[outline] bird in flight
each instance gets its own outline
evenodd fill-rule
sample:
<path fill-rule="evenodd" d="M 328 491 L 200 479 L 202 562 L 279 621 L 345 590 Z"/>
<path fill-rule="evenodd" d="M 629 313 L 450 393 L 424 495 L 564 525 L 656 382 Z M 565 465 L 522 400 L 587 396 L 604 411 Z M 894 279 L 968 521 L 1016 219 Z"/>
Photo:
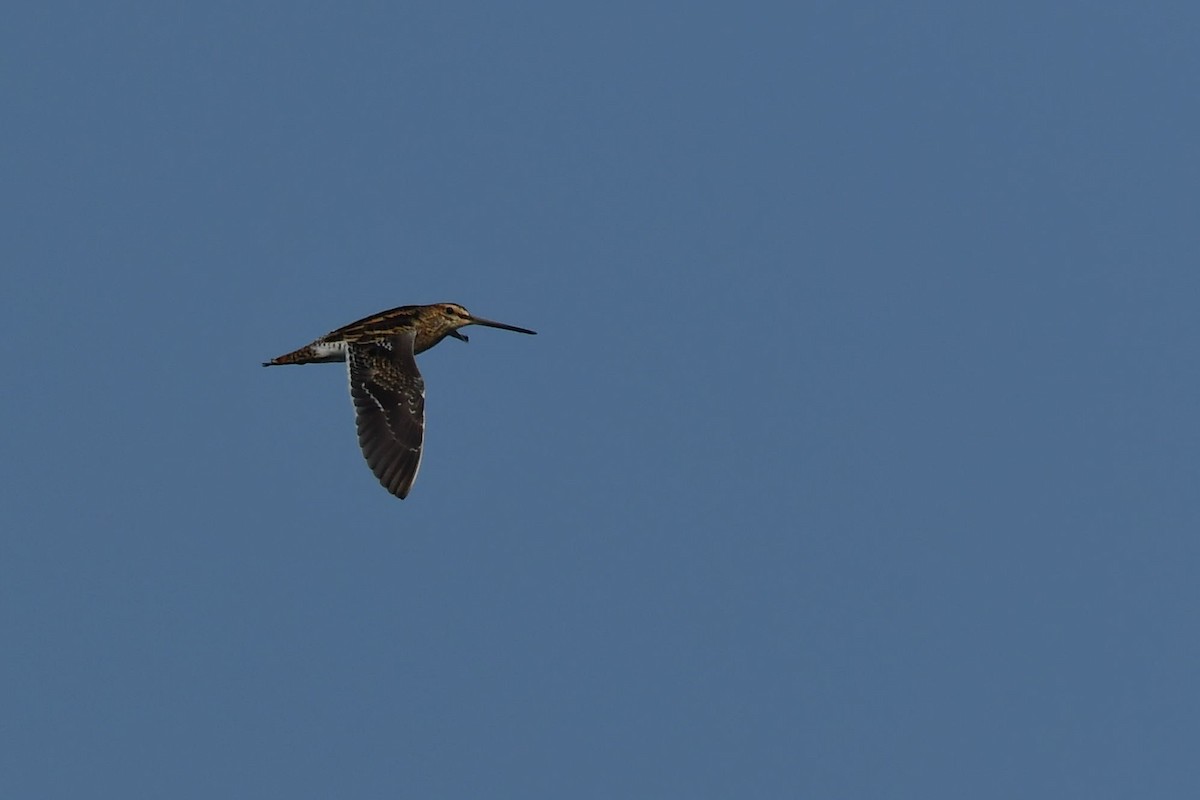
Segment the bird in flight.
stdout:
<path fill-rule="evenodd" d="M 346 325 L 296 350 L 263 362 L 263 366 L 346 361 L 359 443 L 367 463 L 384 488 L 400 499 L 407 497 L 420 466 L 424 429 L 424 383 L 414 358 L 449 336 L 464 342 L 469 338 L 458 330 L 471 324 L 535 335 L 535 331 L 473 316 L 463 306 L 449 302 L 427 305 L 409 305 L 387 310 Z"/>

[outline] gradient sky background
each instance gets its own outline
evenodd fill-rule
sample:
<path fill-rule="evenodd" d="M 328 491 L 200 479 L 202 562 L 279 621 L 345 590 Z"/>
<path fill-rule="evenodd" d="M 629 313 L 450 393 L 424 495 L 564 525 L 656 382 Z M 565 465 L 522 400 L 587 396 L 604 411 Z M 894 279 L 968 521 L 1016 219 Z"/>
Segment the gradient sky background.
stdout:
<path fill-rule="evenodd" d="M 1091 798 L 1200 796 L 1199 384 L 1200 12 L 1194 3 L 382 3 L 19 3 L 7 8 L 0 36 L 3 255 L 0 329 L 11 350 L 2 402 L 0 794 L 7 798 Z M 420 358 L 428 388 L 427 454 L 412 496 L 402 503 L 380 489 L 360 456 L 342 367 L 260 369 L 259 362 L 378 309 L 447 300 L 541 333 L 535 338 L 477 328 L 469 345 L 448 341 Z"/>

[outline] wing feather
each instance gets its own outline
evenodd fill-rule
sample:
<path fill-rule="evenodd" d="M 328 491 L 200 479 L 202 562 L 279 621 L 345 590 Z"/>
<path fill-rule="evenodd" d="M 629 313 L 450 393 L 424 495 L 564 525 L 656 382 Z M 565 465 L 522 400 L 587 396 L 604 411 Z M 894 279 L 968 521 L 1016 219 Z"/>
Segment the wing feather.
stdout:
<path fill-rule="evenodd" d="M 413 354 L 414 334 L 409 331 L 382 341 L 348 344 L 346 350 L 351 394 L 355 410 L 359 444 L 370 469 L 389 492 L 402 499 L 406 497 L 417 475 L 421 460 L 424 426 L 424 385 Z"/>

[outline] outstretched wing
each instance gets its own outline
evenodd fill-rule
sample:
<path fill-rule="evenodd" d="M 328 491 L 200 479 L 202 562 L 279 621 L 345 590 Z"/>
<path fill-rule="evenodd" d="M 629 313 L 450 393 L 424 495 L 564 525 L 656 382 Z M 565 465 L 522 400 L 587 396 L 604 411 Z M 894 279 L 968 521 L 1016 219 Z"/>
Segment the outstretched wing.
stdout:
<path fill-rule="evenodd" d="M 359 443 L 367 463 L 382 485 L 392 494 L 402 499 L 406 497 L 416 477 L 420 465 L 424 425 L 424 384 L 415 362 L 413 332 L 409 331 L 383 341 L 348 344 L 346 351 L 351 394 L 355 410 Z"/>

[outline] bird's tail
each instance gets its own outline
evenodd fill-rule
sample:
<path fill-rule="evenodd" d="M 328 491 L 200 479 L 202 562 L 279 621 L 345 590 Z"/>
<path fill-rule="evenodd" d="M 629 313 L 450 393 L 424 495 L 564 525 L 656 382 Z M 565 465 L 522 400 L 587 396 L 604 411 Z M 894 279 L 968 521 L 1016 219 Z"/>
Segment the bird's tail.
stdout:
<path fill-rule="evenodd" d="M 299 349 L 271 359 L 262 363 L 263 367 L 278 365 L 311 363 L 322 360 L 314 353 L 311 345 L 307 345 Z"/>

